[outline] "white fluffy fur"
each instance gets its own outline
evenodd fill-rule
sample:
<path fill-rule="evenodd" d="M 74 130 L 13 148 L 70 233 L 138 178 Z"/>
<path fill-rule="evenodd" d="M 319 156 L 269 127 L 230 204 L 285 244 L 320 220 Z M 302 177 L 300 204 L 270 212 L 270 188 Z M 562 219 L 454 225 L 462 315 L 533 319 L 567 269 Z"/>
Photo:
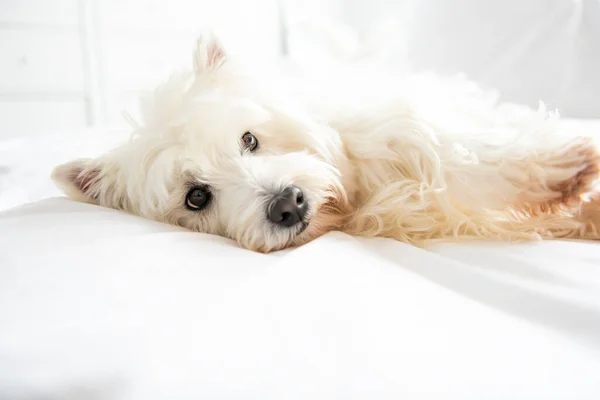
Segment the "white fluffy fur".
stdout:
<path fill-rule="evenodd" d="M 143 118 L 129 142 L 95 160 L 78 160 L 56 167 L 52 177 L 71 197 L 197 230 L 233 238 L 246 248 L 265 252 L 305 243 L 334 228 L 358 235 L 390 237 L 419 245 L 426 240 L 450 238 L 477 238 L 515 240 L 562 237 L 598 238 L 599 202 L 593 184 L 598 175 L 599 159 L 596 146 L 588 139 L 559 134 L 556 115 L 548 113 L 543 105 L 536 111 L 514 106 L 498 106 L 494 98 L 463 79 L 443 81 L 426 75 L 394 78 L 382 71 L 349 69 L 308 80 L 279 81 L 272 77 L 261 80 L 252 76 L 226 52 L 215 38 L 209 35 L 200 39 L 193 58 L 192 70 L 172 76 L 142 103 Z M 272 225 L 265 216 L 266 204 L 272 196 L 291 184 L 301 187 L 309 204 L 310 224 L 302 234 L 298 228 L 283 229 Z M 210 186 L 214 201 L 202 212 L 189 211 L 184 205 L 188 188 L 200 183 Z M 261 143 L 258 151 L 251 154 L 241 149 L 241 136 L 249 130 Z"/>

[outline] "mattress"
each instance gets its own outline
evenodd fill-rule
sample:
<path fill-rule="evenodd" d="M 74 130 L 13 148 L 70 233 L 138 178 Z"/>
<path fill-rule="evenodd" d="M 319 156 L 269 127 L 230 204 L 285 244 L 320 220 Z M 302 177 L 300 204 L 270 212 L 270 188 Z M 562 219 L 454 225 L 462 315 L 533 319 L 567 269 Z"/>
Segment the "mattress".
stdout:
<path fill-rule="evenodd" d="M 96 155 L 123 139 L 124 133 L 76 132 L 56 138 L 21 138 L 0 144 L 0 197 L 4 210 L 0 214 L 0 398 L 5 399 L 282 399 L 599 399 L 600 391 L 600 243 L 567 241 L 516 244 L 475 242 L 438 244 L 422 250 L 393 240 L 356 238 L 335 231 L 302 247 L 264 255 L 241 249 L 228 239 L 193 232 L 108 209 L 60 198 L 47 177 L 53 164 L 75 157 Z M 564 127 L 589 133 L 600 126 L 597 121 L 568 121 Z"/>

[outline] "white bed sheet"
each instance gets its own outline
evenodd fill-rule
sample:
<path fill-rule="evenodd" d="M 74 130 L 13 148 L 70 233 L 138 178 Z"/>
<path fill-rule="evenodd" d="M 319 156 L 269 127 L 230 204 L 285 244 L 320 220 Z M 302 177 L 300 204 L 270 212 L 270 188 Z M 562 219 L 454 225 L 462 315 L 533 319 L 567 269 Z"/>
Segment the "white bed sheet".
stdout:
<path fill-rule="evenodd" d="M 61 133 L 55 133 L 47 135 L 27 135 L 0 141 L 0 211 L 22 204 L 50 197 L 61 196 L 61 191 L 50 181 L 50 174 L 54 166 L 76 158 L 95 157 L 112 148 L 128 138 L 128 132 L 124 130 L 108 129 L 90 129 Z"/>
<path fill-rule="evenodd" d="M 203 398 L 246 399 L 399 399 L 597 399 L 600 395 L 600 244 L 564 241 L 517 245 L 495 244 L 447 244 L 424 250 L 389 240 L 358 239 L 334 232 L 301 248 L 265 255 L 249 252 L 222 238 L 189 232 L 111 210 L 61 199 L 49 199 L 5 212 L 0 219 L 0 398 L 189 399 Z"/>
<path fill-rule="evenodd" d="M 96 153 L 112 145 L 103 139 L 98 145 L 62 146 L 54 141 L 24 147 L 15 143 L 4 145 L 2 161 L 22 189 L 11 202 L 35 201 L 0 213 L 0 398 L 16 399 L 195 399 L 199 398 L 322 399 L 596 399 L 600 398 L 600 243 L 561 241 L 527 244 L 476 243 L 442 244 L 423 250 L 389 240 L 366 240 L 334 232 L 301 248 L 263 255 L 243 250 L 227 239 L 191 232 L 100 207 L 72 202 L 63 198 L 40 199 L 53 195 L 47 177 L 52 160 Z M 28 153 L 34 163 L 19 162 Z M 589 132 L 593 125 L 577 125 Z"/>

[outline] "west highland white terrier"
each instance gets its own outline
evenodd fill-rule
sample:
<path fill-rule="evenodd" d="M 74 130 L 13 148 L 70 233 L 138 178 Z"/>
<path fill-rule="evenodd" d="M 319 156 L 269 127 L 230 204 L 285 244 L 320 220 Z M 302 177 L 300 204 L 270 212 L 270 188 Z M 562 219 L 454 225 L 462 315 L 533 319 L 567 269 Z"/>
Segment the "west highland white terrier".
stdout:
<path fill-rule="evenodd" d="M 193 69 L 173 76 L 142 102 L 143 121 L 135 128 L 130 141 L 96 159 L 79 159 L 56 167 L 52 175 L 56 183 L 73 199 L 113 208 L 198 231 L 233 238 L 243 247 L 264 253 L 306 243 L 334 229 L 354 235 L 388 237 L 420 246 L 428 240 L 474 238 L 512 241 L 560 238 L 600 239 L 600 193 L 593 185 L 599 174 L 600 155 L 591 139 L 560 134 L 555 113 L 496 105 L 467 83 L 432 84 L 416 77 L 395 80 L 372 73 L 354 74 L 345 82 L 335 73 L 313 85 L 322 91 L 312 93 L 308 84 L 290 88 L 274 83 L 274 79 L 260 80 L 247 73 L 244 65 L 226 52 L 214 35 L 202 35 L 193 56 Z M 336 79 L 343 84 L 325 86 Z"/>

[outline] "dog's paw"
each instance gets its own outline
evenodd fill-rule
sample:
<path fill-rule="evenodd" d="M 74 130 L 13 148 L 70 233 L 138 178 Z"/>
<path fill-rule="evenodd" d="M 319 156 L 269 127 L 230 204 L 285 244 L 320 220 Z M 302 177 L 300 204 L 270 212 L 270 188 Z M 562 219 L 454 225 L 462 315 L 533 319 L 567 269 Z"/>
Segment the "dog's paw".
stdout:
<path fill-rule="evenodd" d="M 600 190 L 590 195 L 586 196 L 586 199 L 581 203 L 577 219 L 585 224 L 585 231 L 583 237 L 589 239 L 593 239 L 600 240 Z"/>
<path fill-rule="evenodd" d="M 568 169 L 576 168 L 577 172 L 568 178 L 555 182 L 549 181 L 549 189 L 561 195 L 552 201 L 553 203 L 572 204 L 579 204 L 581 201 L 581 195 L 592 192 L 595 183 L 598 179 L 600 175 L 600 155 L 598 147 L 591 138 L 578 138 L 572 147 L 567 148 L 564 154 L 564 162 L 559 161 L 556 166 L 561 168 Z"/>

